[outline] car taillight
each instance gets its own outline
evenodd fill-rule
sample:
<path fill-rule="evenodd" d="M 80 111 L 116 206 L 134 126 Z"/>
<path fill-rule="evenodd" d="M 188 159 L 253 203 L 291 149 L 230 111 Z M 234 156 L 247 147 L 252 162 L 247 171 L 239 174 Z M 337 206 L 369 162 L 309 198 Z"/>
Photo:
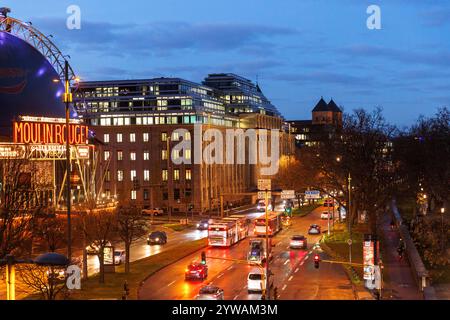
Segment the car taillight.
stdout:
<path fill-rule="evenodd" d="M 189 272 L 189 269 L 187 268 L 186 267 L 185 272 Z"/>
<path fill-rule="evenodd" d="M 317 261 L 319 260 L 319 255 L 316 254 L 314 257 L 314 260 Z"/>

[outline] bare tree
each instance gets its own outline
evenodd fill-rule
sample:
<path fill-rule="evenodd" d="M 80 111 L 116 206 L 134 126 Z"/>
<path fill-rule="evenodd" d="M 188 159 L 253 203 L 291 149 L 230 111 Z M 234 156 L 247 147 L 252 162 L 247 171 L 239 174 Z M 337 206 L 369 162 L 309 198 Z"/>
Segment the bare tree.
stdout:
<path fill-rule="evenodd" d="M 42 217 L 36 217 L 34 222 L 33 235 L 34 239 L 38 241 L 44 248 L 43 249 L 44 251 L 55 252 L 58 248 L 62 248 L 67 242 L 66 231 L 66 224 L 64 220 L 60 218 L 53 216 L 49 215 L 45 215 Z"/>
<path fill-rule="evenodd" d="M 126 253 L 125 270 L 126 273 L 129 273 L 130 269 L 130 264 L 131 246 L 133 242 L 138 240 L 142 238 L 145 233 L 146 229 L 146 225 L 145 221 L 142 216 L 141 211 L 137 207 L 133 205 L 120 205 L 117 210 L 118 234 L 122 241 L 124 241 L 125 249 Z"/>
<path fill-rule="evenodd" d="M 83 233 L 84 238 L 88 241 L 89 245 L 93 244 L 96 248 L 96 255 L 98 256 L 100 268 L 99 277 L 99 282 L 103 284 L 105 280 L 104 273 L 104 252 L 105 248 L 112 240 L 114 236 L 114 231 L 116 230 L 117 222 L 116 216 L 111 210 L 93 210 L 86 213 L 80 222 L 78 227 Z"/>
<path fill-rule="evenodd" d="M 56 300 L 66 289 L 64 271 L 64 267 L 54 267 L 40 266 L 33 264 L 21 264 L 16 267 L 22 283 L 33 293 L 38 292 L 44 300 Z"/>

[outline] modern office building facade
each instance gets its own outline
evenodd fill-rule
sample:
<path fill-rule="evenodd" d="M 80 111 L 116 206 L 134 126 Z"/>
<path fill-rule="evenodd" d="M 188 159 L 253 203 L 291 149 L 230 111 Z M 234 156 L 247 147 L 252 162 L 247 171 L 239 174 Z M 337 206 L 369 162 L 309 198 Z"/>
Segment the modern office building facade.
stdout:
<path fill-rule="evenodd" d="M 104 175 L 102 190 L 106 197 L 121 197 L 135 201 L 136 205 L 144 207 L 162 207 L 184 212 L 192 205 L 196 211 L 218 208 L 220 194 L 236 194 L 225 199 L 231 202 L 241 201 L 246 197 L 238 195 L 256 186 L 256 182 L 260 175 L 258 165 L 238 164 L 207 164 L 197 159 L 193 147 L 208 129 L 216 129 L 225 134 L 226 129 L 238 129 L 255 128 L 276 129 L 280 134 L 280 154 L 292 152 L 293 144 L 289 145 L 288 133 L 284 132 L 284 121 L 276 108 L 264 96 L 258 86 L 246 79 L 233 74 L 211 74 L 200 84 L 177 78 L 159 78 L 140 80 L 82 82 L 74 90 L 74 102 L 78 114 L 93 130 L 98 140 L 102 141 L 103 156 L 99 172 Z M 192 149 L 185 149 L 182 154 L 173 151 L 178 142 L 191 142 Z M 189 160 L 181 164 L 175 164 L 171 159 L 180 157 Z M 186 129 L 181 137 L 175 130 Z M 202 139 L 201 146 L 207 145 Z"/>

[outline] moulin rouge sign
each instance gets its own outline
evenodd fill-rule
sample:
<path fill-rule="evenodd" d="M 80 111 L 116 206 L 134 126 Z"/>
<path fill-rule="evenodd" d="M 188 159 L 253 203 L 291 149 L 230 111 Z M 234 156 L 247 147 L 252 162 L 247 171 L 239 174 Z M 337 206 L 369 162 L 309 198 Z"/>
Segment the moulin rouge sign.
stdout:
<path fill-rule="evenodd" d="M 63 121 L 65 119 L 40 118 L 22 117 L 21 121 L 13 122 L 13 129 L 14 143 L 33 144 L 66 144 L 66 125 Z M 88 136 L 88 126 L 75 122 L 71 122 L 69 125 L 69 144 L 74 145 L 83 145 L 87 144 Z"/>

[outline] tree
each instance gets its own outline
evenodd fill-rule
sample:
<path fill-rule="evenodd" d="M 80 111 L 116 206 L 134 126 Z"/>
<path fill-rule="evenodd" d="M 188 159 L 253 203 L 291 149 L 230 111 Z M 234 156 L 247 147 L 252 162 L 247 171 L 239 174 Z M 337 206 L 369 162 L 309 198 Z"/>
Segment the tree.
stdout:
<path fill-rule="evenodd" d="M 45 215 L 41 218 L 36 218 L 34 224 L 33 233 L 34 239 L 44 246 L 44 251 L 55 252 L 59 248 L 63 247 L 67 243 L 66 230 L 66 224 L 64 220 L 60 218 L 53 216 L 49 215 Z"/>
<path fill-rule="evenodd" d="M 390 140 L 396 131 L 395 127 L 388 124 L 382 115 L 382 110 L 378 108 L 371 113 L 361 109 L 357 109 L 351 114 L 345 114 L 343 118 L 343 127 L 332 136 L 323 139 L 315 145 L 301 149 L 299 157 L 298 173 L 294 173 L 299 181 L 299 183 L 317 190 L 334 198 L 347 209 L 349 219 L 353 222 L 358 211 L 366 210 L 368 215 L 370 228 L 375 231 L 378 216 L 387 202 L 393 185 L 392 172 L 392 165 L 390 155 Z M 351 177 L 351 213 L 348 207 L 349 186 L 348 181 L 349 173 Z"/>
<path fill-rule="evenodd" d="M 7 159 L 0 162 L 0 224 L 0 259 L 10 253 L 19 256 L 25 254 L 28 249 L 28 243 L 30 242 L 32 233 L 31 229 L 34 218 L 34 211 L 28 208 L 30 201 L 30 197 L 32 190 L 30 166 L 30 162 L 22 159 Z"/>
<path fill-rule="evenodd" d="M 126 254 L 125 268 L 125 272 L 129 274 L 130 268 L 131 246 L 133 242 L 142 238 L 145 233 L 146 229 L 146 224 L 139 209 L 133 205 L 120 205 L 117 210 L 117 222 L 118 234 L 122 241 L 124 241 Z"/>
<path fill-rule="evenodd" d="M 20 276 L 21 282 L 33 292 L 37 292 L 40 293 L 41 297 L 46 300 L 56 300 L 58 296 L 66 290 L 65 281 L 65 276 L 60 275 L 65 271 L 65 267 L 54 267 L 40 266 L 33 264 L 19 264 L 15 267 Z"/>
<path fill-rule="evenodd" d="M 93 210 L 84 214 L 82 219 L 79 220 L 77 228 L 83 233 L 83 236 L 89 244 L 95 244 L 97 249 L 96 254 L 99 260 L 99 282 L 103 284 L 105 280 L 104 273 L 104 251 L 106 246 L 112 241 L 117 224 L 116 216 L 111 210 Z"/>

